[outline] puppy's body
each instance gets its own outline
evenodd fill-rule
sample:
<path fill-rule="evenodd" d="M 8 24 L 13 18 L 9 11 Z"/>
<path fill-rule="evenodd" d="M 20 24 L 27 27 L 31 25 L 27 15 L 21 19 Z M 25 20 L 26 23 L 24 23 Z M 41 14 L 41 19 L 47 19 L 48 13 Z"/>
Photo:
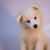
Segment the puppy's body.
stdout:
<path fill-rule="evenodd" d="M 33 6 L 22 13 L 23 14 L 18 17 L 18 22 L 20 23 L 21 27 L 21 50 L 44 50 L 45 45 L 47 45 L 47 42 L 45 37 L 44 34 L 43 30 L 42 25 L 43 18 L 38 6 L 35 5 Z"/>
<path fill-rule="evenodd" d="M 42 29 L 37 30 L 34 32 L 35 31 L 30 29 L 28 30 L 22 29 L 21 42 L 21 46 L 22 44 L 21 50 L 35 50 L 33 49 L 40 50 L 44 50 L 44 48 L 46 44 L 46 40 L 42 31 L 40 30 Z"/>

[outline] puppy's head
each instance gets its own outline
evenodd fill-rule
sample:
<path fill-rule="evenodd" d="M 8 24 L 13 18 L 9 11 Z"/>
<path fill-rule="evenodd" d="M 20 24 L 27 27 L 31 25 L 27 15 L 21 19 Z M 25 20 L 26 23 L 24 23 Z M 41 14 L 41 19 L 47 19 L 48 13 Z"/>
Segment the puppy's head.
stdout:
<path fill-rule="evenodd" d="M 21 13 L 17 18 L 17 20 L 21 25 L 23 27 L 29 29 L 27 28 L 35 29 L 39 28 L 41 26 L 42 18 L 42 17 L 39 7 L 40 6 L 34 5 L 32 6 L 26 10 Z"/>

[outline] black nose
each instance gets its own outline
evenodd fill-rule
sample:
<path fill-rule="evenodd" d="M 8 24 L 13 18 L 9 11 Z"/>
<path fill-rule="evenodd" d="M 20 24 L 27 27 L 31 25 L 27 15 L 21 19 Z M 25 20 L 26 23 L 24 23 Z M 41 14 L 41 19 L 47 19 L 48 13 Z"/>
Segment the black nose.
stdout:
<path fill-rule="evenodd" d="M 37 28 L 39 26 L 36 24 L 32 26 L 35 28 Z"/>

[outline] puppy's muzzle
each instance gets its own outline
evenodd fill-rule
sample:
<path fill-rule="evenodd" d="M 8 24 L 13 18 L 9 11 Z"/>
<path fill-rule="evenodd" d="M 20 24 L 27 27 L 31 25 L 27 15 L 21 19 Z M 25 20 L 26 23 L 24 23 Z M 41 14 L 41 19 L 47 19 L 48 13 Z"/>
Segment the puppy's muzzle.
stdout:
<path fill-rule="evenodd" d="M 33 28 L 37 28 L 38 26 L 39 25 L 35 24 L 34 23 Z"/>

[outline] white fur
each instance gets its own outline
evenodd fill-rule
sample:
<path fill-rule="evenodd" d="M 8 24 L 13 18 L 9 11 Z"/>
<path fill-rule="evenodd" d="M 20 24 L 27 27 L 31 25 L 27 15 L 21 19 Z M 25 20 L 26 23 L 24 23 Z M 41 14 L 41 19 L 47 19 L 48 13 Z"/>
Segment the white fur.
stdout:
<path fill-rule="evenodd" d="M 27 23 L 27 27 L 28 26 L 31 28 L 33 28 L 33 25 L 37 24 L 39 27 L 39 23 L 35 20 L 33 19 L 35 18 L 31 19 L 30 18 L 30 23 Z"/>

